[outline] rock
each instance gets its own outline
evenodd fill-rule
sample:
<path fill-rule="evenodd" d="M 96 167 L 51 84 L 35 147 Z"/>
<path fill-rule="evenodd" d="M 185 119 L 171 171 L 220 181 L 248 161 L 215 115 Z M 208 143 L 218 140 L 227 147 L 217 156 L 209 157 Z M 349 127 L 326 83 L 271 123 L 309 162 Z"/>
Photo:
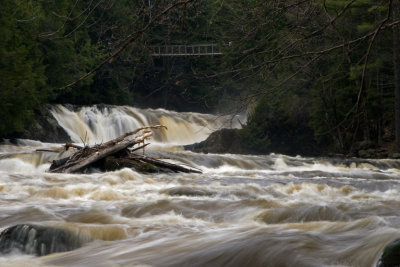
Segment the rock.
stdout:
<path fill-rule="evenodd" d="M 400 153 L 393 153 L 390 157 L 393 159 L 400 159 Z"/>
<path fill-rule="evenodd" d="M 349 156 L 350 155 L 346 155 L 339 153 L 329 153 L 328 152 L 327 157 L 332 158 L 342 158 L 351 157 L 351 155 Z"/>
<path fill-rule="evenodd" d="M 384 249 L 382 254 L 378 262 L 377 267 L 391 267 L 400 266 L 400 238 L 398 238 L 389 243 Z"/>
<path fill-rule="evenodd" d="M 363 150 L 374 148 L 376 147 L 376 143 L 372 142 L 374 141 L 364 140 L 366 141 L 362 141 L 357 144 L 358 149 Z"/>
<path fill-rule="evenodd" d="M 291 144 L 283 144 L 286 142 L 283 139 L 271 144 L 265 148 L 258 148 L 250 147 L 242 135 L 241 129 L 222 129 L 212 133 L 206 140 L 199 143 L 184 146 L 184 150 L 189 150 L 194 152 L 207 153 L 221 153 L 244 154 L 259 154 L 280 153 L 290 155 L 318 155 L 320 153 L 312 141 L 308 142 L 297 142 L 302 144 L 292 145 L 296 142 L 292 142 Z"/>
<path fill-rule="evenodd" d="M 376 158 L 382 159 L 383 158 L 388 158 L 389 156 L 389 152 L 387 151 L 377 151 L 376 156 Z"/>
<path fill-rule="evenodd" d="M 217 193 L 215 192 L 209 191 L 204 189 L 187 187 L 183 186 L 181 187 L 175 187 L 167 189 L 160 191 L 162 193 L 169 194 L 167 195 L 174 196 L 189 196 L 193 197 L 200 196 L 209 196 L 207 197 L 213 196 Z"/>
<path fill-rule="evenodd" d="M 17 249 L 24 253 L 38 256 L 42 256 L 57 252 L 63 252 L 73 250 L 82 246 L 85 242 L 89 241 L 88 238 L 84 238 L 68 230 L 64 229 L 45 226 L 23 224 L 19 224 L 7 228 L 0 233 L 0 253 L 6 254 L 9 253 L 15 249 Z"/>
<path fill-rule="evenodd" d="M 201 142 L 185 146 L 184 147 L 185 150 L 190 150 L 194 152 L 207 153 L 242 153 L 243 151 L 240 145 L 240 141 L 237 135 L 239 129 L 225 129 L 225 128 L 212 133 L 206 140 Z"/>
<path fill-rule="evenodd" d="M 358 156 L 361 158 L 374 158 L 375 152 L 375 150 L 373 149 L 367 149 L 365 150 L 359 150 L 358 152 Z"/>
<path fill-rule="evenodd" d="M 371 159 L 388 158 L 389 156 L 389 152 L 387 149 L 383 148 L 372 148 L 364 150 L 359 150 L 357 153 L 359 158 L 367 158 Z"/>
<path fill-rule="evenodd" d="M 44 142 L 59 143 L 71 142 L 71 138 L 66 132 L 58 123 L 50 111 L 52 106 L 50 105 L 46 105 L 40 109 L 34 114 L 35 122 L 31 125 L 22 131 L 23 132 L 12 137 L 17 138 L 37 140 Z"/>

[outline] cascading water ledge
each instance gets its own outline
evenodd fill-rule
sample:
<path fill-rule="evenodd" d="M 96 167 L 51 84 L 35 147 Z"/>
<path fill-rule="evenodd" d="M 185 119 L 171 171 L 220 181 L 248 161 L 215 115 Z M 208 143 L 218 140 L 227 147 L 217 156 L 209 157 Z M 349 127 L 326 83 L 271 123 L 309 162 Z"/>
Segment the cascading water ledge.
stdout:
<path fill-rule="evenodd" d="M 76 110 L 70 110 L 61 105 L 53 107 L 51 112 L 58 123 L 69 135 L 73 141 L 78 143 L 84 141 L 90 144 L 106 142 L 123 134 L 145 126 L 154 125 L 165 125 L 169 130 L 154 134 L 154 144 L 160 148 L 166 149 L 169 147 L 180 146 L 195 143 L 204 140 L 211 132 L 224 127 L 228 127 L 237 128 L 241 127 L 238 117 L 226 116 L 218 116 L 209 114 L 191 113 L 192 112 L 181 113 L 160 109 L 140 109 L 127 106 L 110 106 L 99 108 L 97 106 L 87 107 L 81 107 Z"/>

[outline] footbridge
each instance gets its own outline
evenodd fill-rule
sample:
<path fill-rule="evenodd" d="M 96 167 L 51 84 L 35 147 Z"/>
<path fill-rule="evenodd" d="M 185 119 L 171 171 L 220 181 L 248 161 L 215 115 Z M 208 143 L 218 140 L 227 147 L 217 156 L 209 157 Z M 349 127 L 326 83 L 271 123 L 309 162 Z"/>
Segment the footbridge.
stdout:
<path fill-rule="evenodd" d="M 183 56 L 215 56 L 222 55 L 219 45 L 215 44 L 193 44 L 191 45 L 155 45 L 149 47 L 152 56 L 157 57 L 162 57 Z"/>

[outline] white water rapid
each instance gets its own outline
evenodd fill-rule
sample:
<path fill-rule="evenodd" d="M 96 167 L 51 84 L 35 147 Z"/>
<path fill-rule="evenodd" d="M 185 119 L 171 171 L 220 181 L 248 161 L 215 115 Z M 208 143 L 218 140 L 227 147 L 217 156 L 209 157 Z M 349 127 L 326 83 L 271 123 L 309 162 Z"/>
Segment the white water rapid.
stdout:
<path fill-rule="evenodd" d="M 156 131 L 154 139 L 152 143 L 152 147 L 165 146 L 169 147 L 186 145 L 201 141 L 207 138 L 210 133 L 223 127 L 234 128 L 239 128 L 241 123 L 245 121 L 243 117 L 237 116 L 217 116 L 206 114 L 193 113 L 189 112 L 181 113 L 160 109 L 141 109 L 125 106 L 116 107 L 114 106 L 102 107 L 100 110 L 97 106 L 80 108 L 77 112 L 69 110 L 63 106 L 60 105 L 53 108 L 52 113 L 58 122 L 67 132 L 73 141 L 79 143 L 84 141 L 90 144 L 97 143 L 101 143 L 120 136 L 125 133 L 144 126 L 161 124 L 166 126 L 169 130 L 164 130 L 160 133 Z"/>
<path fill-rule="evenodd" d="M 72 250 L 40 257 L 22 253 L 21 248 L 30 251 L 35 234 L 41 231 L 23 227 L 28 233 L 25 243 L 0 256 L 0 266 L 255 266 L 374 266 L 386 244 L 400 236 L 400 160 L 333 159 L 294 157 L 273 154 L 261 156 L 222 154 L 199 154 L 181 150 L 182 145 L 203 140 L 214 130 L 230 122 L 230 118 L 192 113 L 179 113 L 163 110 L 142 110 L 129 107 L 88 107 L 73 111 L 61 106 L 53 108 L 53 115 L 75 142 L 100 143 L 147 124 L 167 124 L 168 131 L 157 134 L 151 142 L 154 147 L 149 153 L 191 165 L 202 170 L 202 174 L 163 173 L 155 174 L 141 174 L 127 168 L 112 172 L 83 174 L 64 174 L 46 173 L 52 159 L 63 157 L 56 153 L 35 151 L 39 149 L 55 149 L 62 145 L 29 140 L 19 140 L 18 144 L 5 143 L 0 146 L 0 231 L 15 225 L 36 225 L 66 230 L 72 235 L 68 238 L 58 232 L 57 241 L 66 243 L 78 240 L 79 245 Z M 234 128 L 241 124 L 234 121 Z"/>

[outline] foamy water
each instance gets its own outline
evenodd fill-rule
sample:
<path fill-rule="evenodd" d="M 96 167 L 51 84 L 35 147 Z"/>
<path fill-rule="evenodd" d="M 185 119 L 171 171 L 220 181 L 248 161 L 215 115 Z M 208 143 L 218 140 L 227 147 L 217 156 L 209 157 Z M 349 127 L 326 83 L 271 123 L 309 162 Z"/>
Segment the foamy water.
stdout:
<path fill-rule="evenodd" d="M 84 245 L 76 250 L 39 257 L 24 255 L 17 251 L 0 256 L 0 266 L 123 266 L 374 266 L 384 246 L 392 240 L 400 236 L 400 162 L 396 160 L 329 159 L 294 157 L 273 154 L 264 156 L 200 154 L 184 151 L 148 151 L 149 155 L 170 159 L 202 169 L 204 174 L 141 174 L 130 169 L 124 169 L 112 172 L 84 174 L 55 174 L 46 172 L 50 161 L 61 156 L 56 153 L 34 152 L 36 148 L 55 148 L 62 144 L 49 144 L 23 140 L 17 145 L 6 144 L 0 147 L 0 228 L 29 223 L 68 229 L 85 241 Z M 81 135 L 91 130 L 91 138 L 97 142 L 101 139 L 117 135 L 126 127 L 108 127 L 102 114 L 108 114 L 130 108 L 118 108 L 107 113 L 96 111 L 99 118 L 88 123 L 80 115 L 72 118 L 61 108 L 58 120 L 65 123 L 66 129 L 81 129 Z M 169 114 L 168 120 L 174 121 L 177 127 L 174 133 L 162 133 L 156 137 L 156 142 L 171 142 L 172 146 L 188 142 L 189 136 L 180 141 L 178 132 L 199 131 L 192 123 L 200 125 L 200 121 L 193 112 L 187 122 L 166 111 L 146 111 L 135 116 L 136 121 L 141 121 L 136 127 L 144 123 L 157 124 L 161 121 L 151 121 L 149 112 Z M 122 125 L 128 125 L 131 120 L 121 116 Z M 103 130 L 97 123 L 106 124 Z M 107 128 L 120 130 L 113 132 Z"/>
<path fill-rule="evenodd" d="M 79 143 L 84 141 L 90 144 L 105 142 L 141 127 L 145 126 L 162 124 L 168 128 L 167 130 L 156 131 L 154 136 L 153 145 L 163 146 L 180 146 L 202 141 L 207 138 L 210 133 L 214 131 L 225 127 L 234 128 L 239 128 L 244 119 L 239 116 L 218 116 L 207 114 L 192 113 L 188 112 L 182 113 L 160 109 L 139 109 L 127 106 L 111 106 L 100 109 L 96 106 L 90 107 L 83 107 L 76 111 L 69 110 L 63 106 L 60 105 L 53 108 L 52 113 L 58 122 L 67 132 L 73 141 Z"/>

